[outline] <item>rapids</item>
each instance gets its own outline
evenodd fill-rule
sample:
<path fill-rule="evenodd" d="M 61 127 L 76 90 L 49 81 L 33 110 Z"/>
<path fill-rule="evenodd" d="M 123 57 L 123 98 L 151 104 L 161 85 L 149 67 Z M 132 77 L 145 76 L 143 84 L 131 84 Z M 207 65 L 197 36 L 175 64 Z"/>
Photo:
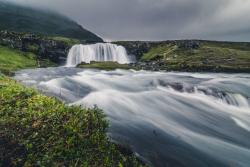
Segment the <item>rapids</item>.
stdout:
<path fill-rule="evenodd" d="M 226 166 L 249 167 L 250 163 L 250 74 L 196 73 L 157 72 L 125 70 L 106 71 L 59 67 L 55 68 L 24 70 L 17 72 L 15 78 L 28 86 L 33 86 L 48 95 L 55 96 L 65 101 L 70 105 L 80 105 L 84 107 L 91 107 L 96 104 L 104 111 L 110 122 L 110 127 L 108 133 L 112 140 L 119 143 L 130 146 L 133 151 L 146 161 L 153 166 L 161 167 L 170 166 L 198 166 L 196 167 Z"/>

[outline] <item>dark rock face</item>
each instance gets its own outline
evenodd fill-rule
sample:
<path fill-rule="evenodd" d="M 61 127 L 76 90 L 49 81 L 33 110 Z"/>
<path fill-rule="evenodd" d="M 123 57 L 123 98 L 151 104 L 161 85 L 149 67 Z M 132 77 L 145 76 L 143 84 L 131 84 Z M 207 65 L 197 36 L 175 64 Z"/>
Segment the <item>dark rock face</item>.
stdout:
<path fill-rule="evenodd" d="M 0 34 L 0 45 L 2 45 L 25 52 L 30 52 L 34 53 L 37 57 L 38 61 L 47 59 L 59 65 L 65 62 L 68 52 L 72 45 L 62 42 L 49 39 L 45 37 L 33 34 L 15 33 L 16 32 L 1 31 Z"/>
<path fill-rule="evenodd" d="M 164 60 L 156 60 L 154 61 L 147 61 L 143 62 L 139 61 L 136 63 L 134 63 L 130 64 L 131 68 L 143 70 L 157 71 L 164 70 L 169 70 Z"/>
<path fill-rule="evenodd" d="M 192 49 L 196 49 L 200 48 L 201 42 L 196 40 L 185 40 L 181 41 L 176 41 L 176 43 L 178 47 L 178 48 L 183 49 L 191 50 Z"/>
<path fill-rule="evenodd" d="M 135 55 L 137 60 L 138 60 L 142 57 L 144 53 L 148 52 L 151 48 L 152 47 L 151 42 L 135 41 L 122 41 L 120 42 L 114 42 L 114 44 L 116 44 L 121 45 L 125 47 L 129 55 Z"/>

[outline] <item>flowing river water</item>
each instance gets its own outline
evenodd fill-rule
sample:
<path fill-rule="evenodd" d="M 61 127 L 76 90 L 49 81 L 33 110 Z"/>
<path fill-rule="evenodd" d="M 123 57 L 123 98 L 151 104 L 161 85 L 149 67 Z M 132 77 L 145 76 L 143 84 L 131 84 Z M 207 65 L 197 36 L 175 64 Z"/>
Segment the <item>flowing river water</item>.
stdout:
<path fill-rule="evenodd" d="M 70 105 L 80 105 L 84 107 L 91 107 L 95 105 L 104 110 L 110 123 L 110 127 L 108 133 L 113 141 L 127 145 L 142 158 L 153 166 L 161 167 L 170 166 L 179 166 L 216 167 L 223 166 L 250 167 L 250 74 L 194 73 L 158 72 L 125 70 L 106 71 L 72 68 L 59 67 L 54 68 L 23 70 L 16 73 L 15 79 L 21 81 L 24 85 L 35 87 L 46 94 L 60 98 Z"/>

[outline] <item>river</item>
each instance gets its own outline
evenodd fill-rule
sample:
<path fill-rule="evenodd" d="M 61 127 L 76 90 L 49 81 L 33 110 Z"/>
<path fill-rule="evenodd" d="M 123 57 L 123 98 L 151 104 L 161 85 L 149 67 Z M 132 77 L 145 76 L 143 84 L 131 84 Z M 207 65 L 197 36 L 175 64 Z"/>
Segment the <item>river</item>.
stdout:
<path fill-rule="evenodd" d="M 56 68 L 45 68 L 19 71 L 14 78 L 19 81 L 28 86 L 35 87 L 47 95 L 55 96 L 64 101 L 70 105 L 80 105 L 84 107 L 92 107 L 95 105 L 104 110 L 110 123 L 108 134 L 114 141 L 128 146 L 142 158 L 153 166 L 161 167 L 170 166 L 193 166 L 202 167 L 237 166 L 250 167 L 250 74 L 197 73 L 159 72 L 124 70 L 106 71 L 60 67 Z"/>

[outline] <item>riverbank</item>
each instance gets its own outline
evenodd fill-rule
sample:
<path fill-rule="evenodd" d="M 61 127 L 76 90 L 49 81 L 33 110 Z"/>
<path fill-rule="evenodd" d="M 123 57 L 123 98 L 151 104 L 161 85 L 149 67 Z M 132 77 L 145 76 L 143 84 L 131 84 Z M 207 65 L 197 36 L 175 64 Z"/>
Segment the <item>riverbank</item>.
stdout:
<path fill-rule="evenodd" d="M 157 60 L 159 61 L 152 61 L 140 62 L 132 64 L 129 65 L 130 69 L 136 69 L 152 71 L 166 71 L 173 72 L 171 71 L 180 72 L 202 72 L 206 73 L 210 72 L 215 73 L 250 73 L 250 65 L 249 67 L 245 66 L 245 67 L 238 66 L 218 65 L 219 66 L 215 65 L 211 64 L 212 65 L 206 64 L 207 65 L 201 64 L 196 64 L 182 63 L 178 63 L 164 62 L 161 60 Z"/>
<path fill-rule="evenodd" d="M 120 69 L 129 70 L 127 69 L 141 70 L 135 66 L 134 67 L 130 64 L 120 64 L 116 62 L 91 62 L 90 64 L 84 63 L 79 64 L 77 67 L 80 68 L 97 69 L 101 70 L 105 70 L 109 71 L 112 70 Z"/>
<path fill-rule="evenodd" d="M 218 73 L 222 73 L 220 72 L 227 73 L 250 73 L 250 67 L 241 67 L 223 66 L 203 65 L 197 65 L 177 64 L 173 64 L 165 63 L 161 61 L 149 61 L 147 62 L 140 62 L 129 64 L 119 64 L 115 62 L 92 62 L 89 64 L 84 63 L 77 65 L 77 68 L 93 69 L 106 70 L 108 71 L 113 70 L 120 69 L 127 70 L 131 69 L 139 71 L 139 70 L 154 71 L 163 71 L 170 72 L 174 71 L 179 72 L 203 72 L 208 73 L 206 72 Z"/>

